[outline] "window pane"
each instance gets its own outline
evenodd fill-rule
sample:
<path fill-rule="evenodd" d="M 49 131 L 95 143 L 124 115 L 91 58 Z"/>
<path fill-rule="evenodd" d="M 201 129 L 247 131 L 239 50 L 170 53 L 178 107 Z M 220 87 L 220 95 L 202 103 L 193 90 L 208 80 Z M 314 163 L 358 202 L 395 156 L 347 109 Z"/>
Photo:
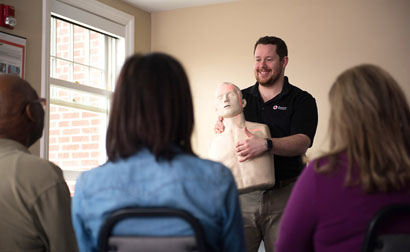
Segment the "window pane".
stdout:
<path fill-rule="evenodd" d="M 80 84 L 83 84 L 89 86 L 89 67 L 83 66 L 78 64 L 74 64 L 73 73 L 73 82 Z"/>
<path fill-rule="evenodd" d="M 105 34 L 97 32 L 92 28 L 87 28 L 87 24 L 80 25 L 70 18 L 58 17 L 53 16 L 50 23 L 51 27 L 50 32 L 50 77 L 61 80 L 54 82 L 50 78 L 50 101 L 49 158 L 63 169 L 65 178 L 73 194 L 75 181 L 81 172 L 98 166 L 106 161 L 105 138 L 110 97 L 106 93 L 92 88 L 112 91 L 114 86 L 116 77 L 124 59 L 124 39 L 115 38 Z M 84 86 L 94 87 L 89 88 Z"/>
<path fill-rule="evenodd" d="M 71 31 L 71 24 L 68 23 L 61 20 L 57 20 L 56 23 L 57 28 L 56 31 L 57 35 L 56 36 L 56 53 L 57 57 L 63 58 L 68 60 L 72 60 Z"/>
<path fill-rule="evenodd" d="M 78 26 L 74 25 L 74 30 L 73 28 L 74 36 L 74 42 L 73 46 L 74 54 L 74 62 L 83 64 L 88 65 L 89 65 L 89 30 L 85 28 Z"/>
<path fill-rule="evenodd" d="M 50 57 L 50 76 L 53 77 L 56 75 L 55 72 L 56 63 L 56 59 L 54 57 Z"/>
<path fill-rule="evenodd" d="M 105 76 L 103 71 L 101 70 L 91 68 L 90 71 L 90 80 L 89 85 L 93 87 L 104 89 L 107 89 L 106 86 Z"/>
<path fill-rule="evenodd" d="M 53 99 L 58 99 L 63 101 L 67 101 L 68 102 L 72 100 L 71 97 L 69 90 L 69 89 L 54 87 L 56 86 L 51 86 L 50 91 L 50 98 Z"/>
<path fill-rule="evenodd" d="M 51 72 L 52 77 L 63 80 L 70 81 L 71 79 L 71 63 L 67 61 L 59 59 L 56 59 L 55 62 L 55 69 L 52 70 L 55 70 Z"/>
<path fill-rule="evenodd" d="M 107 121 L 107 115 L 103 113 L 99 113 L 52 104 L 50 104 L 50 118 L 49 141 L 49 159 L 65 170 L 80 171 L 88 170 L 102 164 L 106 161 L 105 144 L 105 133 Z"/>
<path fill-rule="evenodd" d="M 50 32 L 50 56 L 56 56 L 56 19 L 52 17 L 51 19 Z"/>
<path fill-rule="evenodd" d="M 90 65 L 97 68 L 104 69 L 105 69 L 106 56 L 105 43 L 105 37 L 103 34 L 92 31 L 90 31 Z"/>
<path fill-rule="evenodd" d="M 96 112 L 107 113 L 109 105 L 109 100 L 104 96 L 93 94 L 86 92 L 60 87 L 51 84 L 50 91 L 51 103 L 58 103 L 63 104 L 67 106 L 76 107 L 82 109 L 87 109 Z"/>

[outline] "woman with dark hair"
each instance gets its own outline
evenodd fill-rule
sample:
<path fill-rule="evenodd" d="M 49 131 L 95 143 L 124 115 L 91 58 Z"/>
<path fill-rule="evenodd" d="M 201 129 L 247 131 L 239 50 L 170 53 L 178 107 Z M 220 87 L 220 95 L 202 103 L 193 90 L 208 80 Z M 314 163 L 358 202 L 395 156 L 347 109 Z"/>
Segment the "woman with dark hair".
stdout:
<path fill-rule="evenodd" d="M 127 59 L 119 76 L 113 97 L 106 142 L 108 162 L 100 167 L 83 173 L 77 182 L 73 202 L 73 220 L 80 251 L 97 251 L 98 236 L 101 226 L 108 214 L 121 208 L 132 207 L 168 207 L 186 210 L 198 218 L 205 232 L 205 239 L 210 251 L 245 251 L 244 237 L 236 184 L 230 171 L 222 164 L 198 158 L 192 151 L 191 142 L 194 120 L 193 107 L 188 78 L 181 64 L 172 57 L 158 52 L 145 55 L 135 55 Z M 134 220 L 135 224 L 128 223 L 119 228 L 118 232 L 153 235 L 189 235 L 191 231 L 188 225 L 172 219 L 165 221 L 152 221 Z"/>
<path fill-rule="evenodd" d="M 318 252 L 359 251 L 362 246 L 367 228 L 372 218 L 378 210 L 388 205 L 400 203 L 410 203 L 410 110 L 405 95 L 395 80 L 384 70 L 376 66 L 366 64 L 351 68 L 340 74 L 329 91 L 330 110 L 329 127 L 330 150 L 322 156 L 308 164 L 300 176 L 292 192 L 284 213 L 280 227 L 279 237 L 276 245 L 277 251 L 314 251 Z M 403 218 L 400 225 L 393 228 L 410 228 L 409 219 Z"/>

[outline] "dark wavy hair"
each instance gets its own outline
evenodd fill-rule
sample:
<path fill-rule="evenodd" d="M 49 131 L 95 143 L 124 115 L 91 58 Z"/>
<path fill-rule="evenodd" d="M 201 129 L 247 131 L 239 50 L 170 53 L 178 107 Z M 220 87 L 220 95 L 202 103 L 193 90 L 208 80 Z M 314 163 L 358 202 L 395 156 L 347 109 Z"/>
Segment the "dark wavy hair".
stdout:
<path fill-rule="evenodd" d="M 107 132 L 106 148 L 109 161 L 116 161 L 130 156 L 145 148 L 151 151 L 155 156 L 157 160 L 162 159 L 171 160 L 178 151 L 194 155 L 191 145 L 191 136 L 194 124 L 193 105 L 188 78 L 182 65 L 174 57 L 161 53 L 152 53 L 144 55 L 135 54 L 126 60 L 118 78 L 113 98 Z"/>

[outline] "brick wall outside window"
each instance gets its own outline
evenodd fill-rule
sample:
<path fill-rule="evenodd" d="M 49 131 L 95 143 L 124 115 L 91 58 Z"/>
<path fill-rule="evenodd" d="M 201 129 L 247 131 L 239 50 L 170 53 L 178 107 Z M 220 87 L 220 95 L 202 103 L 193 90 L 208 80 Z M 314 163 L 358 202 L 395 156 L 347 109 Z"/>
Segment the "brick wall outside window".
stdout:
<path fill-rule="evenodd" d="M 99 165 L 99 161 L 104 159 L 105 155 L 104 148 L 105 150 L 104 142 L 102 142 L 105 128 L 105 116 L 100 113 L 88 112 L 56 105 L 51 105 L 50 110 L 49 150 L 49 159 L 64 169 L 84 171 Z"/>
<path fill-rule="evenodd" d="M 65 170 L 80 171 L 84 171 L 96 167 L 104 162 L 106 158 L 105 147 L 105 134 L 107 122 L 107 114 L 79 108 L 53 104 L 51 101 L 50 108 L 49 139 L 49 159 Z M 103 89 L 107 89 L 105 78 L 104 67 L 105 69 L 105 45 L 104 35 L 76 25 L 70 27 L 70 23 L 60 20 L 56 20 L 56 48 L 55 59 L 54 71 L 52 70 L 52 77 L 58 79 L 68 81 L 82 85 Z M 50 98 L 81 105 L 84 104 L 97 107 L 101 105 L 101 101 L 94 96 L 70 90 L 56 89 Z M 74 182 L 67 181 L 70 187 L 74 186 Z M 73 30 L 73 36 L 70 35 Z M 69 189 L 73 192 L 73 188 Z"/>

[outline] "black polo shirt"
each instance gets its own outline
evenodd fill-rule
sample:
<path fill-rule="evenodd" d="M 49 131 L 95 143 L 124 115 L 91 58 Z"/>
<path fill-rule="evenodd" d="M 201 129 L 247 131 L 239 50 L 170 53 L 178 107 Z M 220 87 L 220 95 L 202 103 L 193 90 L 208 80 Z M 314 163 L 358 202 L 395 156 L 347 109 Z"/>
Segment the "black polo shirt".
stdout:
<path fill-rule="evenodd" d="M 306 135 L 310 138 L 312 146 L 318 122 L 318 116 L 316 102 L 312 95 L 290 84 L 286 76 L 284 80 L 284 85 L 281 93 L 272 99 L 264 103 L 258 90 L 258 83 L 252 86 L 242 90 L 243 98 L 247 101 L 244 111 L 245 117 L 247 121 L 262 123 L 268 125 L 272 137 L 276 138 L 288 136 L 301 133 Z M 297 177 L 300 173 L 305 165 L 302 160 L 302 156 L 289 157 L 274 155 L 275 175 L 277 181 L 289 179 Z"/>

